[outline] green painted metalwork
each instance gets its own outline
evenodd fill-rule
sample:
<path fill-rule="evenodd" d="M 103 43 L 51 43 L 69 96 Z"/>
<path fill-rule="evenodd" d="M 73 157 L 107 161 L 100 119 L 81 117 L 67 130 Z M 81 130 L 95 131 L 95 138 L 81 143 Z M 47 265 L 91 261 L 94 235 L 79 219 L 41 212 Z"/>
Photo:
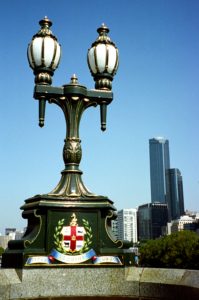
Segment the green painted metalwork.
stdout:
<path fill-rule="evenodd" d="M 49 193 L 35 196 L 26 200 L 24 204 L 21 208 L 23 210 L 22 217 L 28 221 L 27 229 L 22 239 L 10 241 L 2 259 L 2 267 L 13 268 L 33 267 L 94 266 L 121 266 L 133 264 L 133 255 L 129 248 L 132 243 L 118 240 L 113 236 L 111 228 L 111 221 L 116 218 L 116 209 L 111 200 L 104 196 L 98 195 L 89 191 L 84 184 L 82 180 L 82 172 L 79 168 L 82 155 L 81 142 L 79 135 L 79 127 L 82 115 L 86 109 L 92 106 L 101 106 L 101 126 L 104 131 L 106 127 L 106 106 L 111 103 L 114 94 L 109 90 L 89 90 L 78 83 L 77 77 L 74 74 L 70 83 L 60 87 L 54 87 L 47 84 L 36 84 L 33 97 L 39 101 L 39 124 L 42 128 L 44 124 L 46 102 L 52 103 L 58 105 L 62 110 L 64 114 L 66 122 L 66 136 L 63 151 L 63 159 L 65 164 L 65 168 L 61 173 L 61 179 L 55 188 Z"/>

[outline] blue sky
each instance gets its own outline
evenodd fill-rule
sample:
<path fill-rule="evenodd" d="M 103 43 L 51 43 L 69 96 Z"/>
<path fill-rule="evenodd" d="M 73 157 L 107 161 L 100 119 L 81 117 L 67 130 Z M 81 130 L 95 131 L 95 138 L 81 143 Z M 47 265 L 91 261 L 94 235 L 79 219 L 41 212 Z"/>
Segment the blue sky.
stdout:
<path fill-rule="evenodd" d="M 99 108 L 91 108 L 85 112 L 81 123 L 80 134 L 82 144 L 83 156 L 80 167 L 83 172 L 83 181 L 92 192 L 108 196 L 118 209 L 134 207 L 151 201 L 150 200 L 149 149 L 148 142 L 151 137 L 162 136 L 169 139 L 171 167 L 179 168 L 183 176 L 185 209 L 199 210 L 199 137 L 198 133 L 199 121 L 199 1 L 189 0 L 125 0 L 121 1 L 81 0 L 72 1 L 56 0 L 31 1 L 23 0 L 0 0 L 1 11 L 0 16 L 1 40 L 0 55 L 1 59 L 0 80 L 1 91 L 0 96 L 0 127 L 1 131 L 0 154 L 0 178 L 1 188 L 0 233 L 7 227 L 26 227 L 26 221 L 22 219 L 20 207 L 26 199 L 40 193 L 47 193 L 55 187 L 60 178 L 60 173 L 64 166 L 62 158 L 62 149 L 65 136 L 65 126 L 63 114 L 55 105 L 47 105 L 45 127 L 41 129 L 38 125 L 38 103 L 33 98 L 34 77 L 28 65 L 26 54 L 27 46 L 39 28 L 38 22 L 46 15 L 53 21 L 52 29 L 62 46 L 62 59 L 53 79 L 53 85 L 60 86 L 69 82 L 72 74 L 77 74 L 80 83 L 91 89 L 95 86 L 87 66 L 86 56 L 88 49 L 97 36 L 96 29 L 104 22 L 110 29 L 110 36 L 120 50 L 120 65 L 113 83 L 114 100 L 108 108 L 107 131 L 102 133 L 100 129 Z"/>

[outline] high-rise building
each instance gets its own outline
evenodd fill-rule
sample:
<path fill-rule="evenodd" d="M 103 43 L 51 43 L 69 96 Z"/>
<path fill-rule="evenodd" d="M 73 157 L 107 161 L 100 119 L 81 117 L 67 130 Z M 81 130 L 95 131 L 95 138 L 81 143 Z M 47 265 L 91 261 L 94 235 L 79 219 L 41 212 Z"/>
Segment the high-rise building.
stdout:
<path fill-rule="evenodd" d="M 147 240 L 152 239 L 158 238 L 166 234 L 166 230 L 168 219 L 168 209 L 167 204 L 161 203 L 147 203 L 149 204 L 145 204 L 138 207 L 138 237 L 139 241 Z"/>
<path fill-rule="evenodd" d="M 168 203 L 168 199 L 167 198 L 169 194 L 168 191 L 168 180 L 167 171 L 170 167 L 169 145 L 169 141 L 168 140 L 161 137 L 156 137 L 158 138 L 153 138 L 149 140 L 149 148 L 150 164 L 150 168 L 151 190 L 151 202 L 154 203 Z"/>
<path fill-rule="evenodd" d="M 118 232 L 118 239 L 125 240 L 134 241 L 132 242 L 137 243 L 138 238 L 137 237 L 137 209 L 129 208 L 131 209 L 123 209 L 119 211 L 118 212 L 117 222 Z"/>
<path fill-rule="evenodd" d="M 179 170 L 180 169 L 175 168 L 169 169 L 168 175 L 169 173 L 169 191 L 170 193 L 168 206 L 169 208 L 169 219 L 172 220 L 179 219 L 181 215 L 182 217 L 184 214 L 184 204 L 183 187 L 183 183 L 181 174 Z"/>
<path fill-rule="evenodd" d="M 151 203 L 164 203 L 168 205 L 168 220 L 170 221 L 178 218 L 184 214 L 184 205 L 183 186 L 182 177 L 179 169 L 175 168 L 170 168 L 169 142 L 169 141 L 161 137 L 149 139 L 150 166 L 151 192 Z"/>

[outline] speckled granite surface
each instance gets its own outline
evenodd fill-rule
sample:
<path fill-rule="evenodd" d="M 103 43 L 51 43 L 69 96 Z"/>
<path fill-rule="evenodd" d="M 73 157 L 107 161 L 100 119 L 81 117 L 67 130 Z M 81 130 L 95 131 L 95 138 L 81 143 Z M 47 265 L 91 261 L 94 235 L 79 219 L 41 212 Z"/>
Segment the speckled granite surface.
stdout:
<path fill-rule="evenodd" d="M 139 268 L 132 267 L 118 268 L 81 268 L 33 268 L 20 270 L 10 269 L 0 269 L 0 300 L 37 299 L 68 299 L 74 297 L 73 299 L 84 297 L 98 297 L 102 299 L 108 297 L 114 299 L 118 297 L 124 299 L 138 299 L 142 300 L 149 299 L 151 300 L 156 299 L 190 299 L 192 300 L 199 299 L 199 271 L 191 270 L 163 269 Z"/>

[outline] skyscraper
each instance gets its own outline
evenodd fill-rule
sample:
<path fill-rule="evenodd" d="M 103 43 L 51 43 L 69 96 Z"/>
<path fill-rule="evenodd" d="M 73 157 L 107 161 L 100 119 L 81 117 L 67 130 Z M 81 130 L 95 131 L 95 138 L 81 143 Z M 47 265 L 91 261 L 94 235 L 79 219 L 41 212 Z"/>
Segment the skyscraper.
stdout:
<path fill-rule="evenodd" d="M 182 177 L 180 172 L 179 169 L 175 168 L 171 168 L 173 169 L 169 169 L 169 193 L 170 191 L 169 201 L 168 205 L 170 209 L 169 210 L 170 216 L 169 214 L 169 219 L 173 220 L 181 218 L 179 217 L 183 215 L 184 215 L 184 205 L 183 186 Z"/>
<path fill-rule="evenodd" d="M 170 221 L 180 217 L 184 214 L 184 207 L 183 186 L 182 177 L 179 169 L 175 168 L 170 169 L 169 140 L 160 137 L 149 139 L 150 166 L 151 192 L 151 203 L 163 203 L 167 204 L 168 208 L 168 220 Z"/>
<path fill-rule="evenodd" d="M 168 183 L 168 173 L 167 171 L 170 167 L 169 145 L 169 141 L 161 137 L 156 137 L 158 138 L 153 138 L 149 140 L 149 146 L 150 164 L 150 168 L 151 190 L 151 202 L 154 203 L 158 202 L 159 203 L 168 203 L 169 200 L 167 198 L 169 194 L 168 191 L 169 184 Z"/>

